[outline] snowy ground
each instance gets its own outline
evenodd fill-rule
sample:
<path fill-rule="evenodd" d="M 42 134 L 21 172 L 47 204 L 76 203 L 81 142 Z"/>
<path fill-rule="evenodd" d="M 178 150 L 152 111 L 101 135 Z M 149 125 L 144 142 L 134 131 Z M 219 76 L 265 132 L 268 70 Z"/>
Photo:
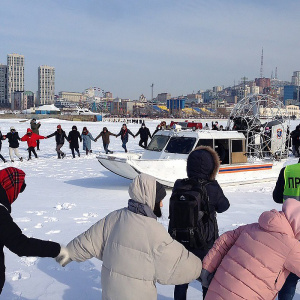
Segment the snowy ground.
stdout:
<path fill-rule="evenodd" d="M 0 161 L 0 168 L 12 166 L 25 170 L 27 187 L 12 206 L 12 217 L 26 235 L 43 239 L 48 239 L 65 244 L 110 212 L 127 205 L 128 195 L 127 191 L 130 181 L 113 174 L 102 167 L 96 159 L 96 153 L 103 152 L 102 140 L 92 144 L 93 154 L 86 157 L 83 151 L 81 158 L 72 159 L 67 143 L 62 150 L 68 154 L 64 160 L 57 160 L 55 149 L 55 139 L 41 140 L 41 151 L 38 151 L 39 158 L 28 161 L 9 163 L 4 164 Z M 82 263 L 71 262 L 66 268 L 60 267 L 53 259 L 43 258 L 21 258 L 12 253 L 5 248 L 6 270 L 6 283 L 0 299 L 49 299 L 53 300 L 96 299 L 101 299 L 101 262 L 95 259 Z M 218 216 L 218 220 L 221 233 L 243 224 L 256 222 L 261 212 L 274 208 L 280 210 L 281 206 L 273 202 L 272 193 L 275 182 L 261 184 L 225 187 L 224 192 L 232 204 L 228 211 Z M 95 138 L 106 125 L 111 132 L 118 133 L 121 127 L 122 123 L 98 123 L 58 121 L 49 119 L 41 121 L 40 134 L 47 135 L 55 131 L 57 124 L 61 124 L 64 130 L 68 133 L 74 123 L 80 130 L 86 125 Z M 0 120 L 0 125 L 3 135 L 8 132 L 10 126 L 14 126 L 22 137 L 30 123 L 18 120 Z M 173 299 L 173 286 L 165 286 L 157 285 L 159 300 Z M 188 291 L 188 299 L 202 299 L 201 285 L 197 282 L 192 282 Z M 111 137 L 110 148 L 115 151 L 122 151 L 120 138 Z M 129 137 L 128 150 L 136 152 L 141 151 L 138 145 L 138 140 Z M 167 228 L 168 204 L 169 190 L 168 194 L 164 201 L 163 213 L 165 217 L 161 221 Z M 21 143 L 19 150 L 23 157 L 27 158 L 27 143 Z M 2 147 L 2 154 L 8 159 L 8 144 L 5 140 Z M 145 123 L 153 133 L 158 121 L 149 122 Z M 129 129 L 136 133 L 140 125 L 134 124 L 128 124 Z M 300 284 L 297 290 L 297 295 L 294 299 L 300 299 Z M 300 122 L 292 122 L 292 129 Z M 298 160 L 290 159 L 290 164 Z M 225 121 L 218 122 L 225 125 Z"/>

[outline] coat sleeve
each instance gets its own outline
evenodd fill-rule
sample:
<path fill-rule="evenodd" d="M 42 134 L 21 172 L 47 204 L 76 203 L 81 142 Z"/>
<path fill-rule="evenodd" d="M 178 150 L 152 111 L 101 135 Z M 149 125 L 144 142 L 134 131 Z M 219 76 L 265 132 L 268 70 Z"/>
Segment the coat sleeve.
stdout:
<path fill-rule="evenodd" d="M 227 198 L 224 194 L 222 189 L 217 182 L 216 182 L 218 186 L 217 195 L 217 207 L 215 208 L 217 213 L 222 213 L 226 211 L 230 206 L 229 200 Z"/>
<path fill-rule="evenodd" d="M 203 268 L 207 270 L 208 272 L 212 273 L 217 269 L 221 262 L 224 257 L 234 244 L 241 233 L 247 225 L 243 226 L 241 226 L 236 229 L 232 231 L 229 231 L 221 235 L 215 242 L 213 246 L 206 256 L 205 257 L 203 261 Z"/>
<path fill-rule="evenodd" d="M 128 129 L 127 128 L 128 134 L 129 134 L 133 136 L 134 137 L 136 136 Z"/>
<path fill-rule="evenodd" d="M 200 276 L 202 268 L 202 264 L 200 259 L 186 249 L 183 245 L 178 242 L 174 240 L 168 234 L 168 239 L 164 242 L 156 249 L 154 251 L 154 258 L 155 272 L 156 280 L 161 284 L 169 285 L 172 284 L 177 285 L 181 284 L 188 283 L 196 279 Z"/>
<path fill-rule="evenodd" d="M 88 134 L 91 140 L 95 141 L 95 140 L 90 132 L 88 133 L 90 134 Z"/>
<path fill-rule="evenodd" d="M 0 240 L 9 250 L 13 252 L 19 256 L 27 256 L 50 257 L 55 257 L 59 254 L 60 250 L 60 245 L 54 242 L 41 240 L 33 238 L 29 238 L 23 234 L 21 230 L 18 226 L 13 220 L 10 215 L 6 210 L 4 213 L 5 208 L 1 207 L 0 218 L 0 225 L 1 229 L 0 234 Z"/>
<path fill-rule="evenodd" d="M 56 135 L 56 132 L 53 133 L 47 136 L 47 138 L 48 138 L 52 137 Z"/>
<path fill-rule="evenodd" d="M 97 140 L 102 136 L 102 132 L 94 139 Z"/>
<path fill-rule="evenodd" d="M 27 141 L 27 135 L 25 134 L 21 139 L 21 141 Z"/>
<path fill-rule="evenodd" d="M 103 252 L 105 246 L 104 229 L 105 222 L 106 218 L 103 218 L 92 226 L 86 231 L 78 236 L 68 243 L 67 248 L 69 252 L 70 258 L 74 261 L 81 262 L 91 258 L 95 257 L 102 260 Z"/>
<path fill-rule="evenodd" d="M 296 274 L 299 278 L 300 276 L 300 242 L 296 242 L 295 246 L 293 248 L 290 252 L 285 262 L 284 267 L 289 271 L 292 273 Z"/>
<path fill-rule="evenodd" d="M 283 203 L 283 195 L 285 182 L 284 181 L 284 174 L 285 168 L 282 168 L 280 172 L 277 180 L 276 185 L 273 192 L 273 200 L 277 203 Z"/>

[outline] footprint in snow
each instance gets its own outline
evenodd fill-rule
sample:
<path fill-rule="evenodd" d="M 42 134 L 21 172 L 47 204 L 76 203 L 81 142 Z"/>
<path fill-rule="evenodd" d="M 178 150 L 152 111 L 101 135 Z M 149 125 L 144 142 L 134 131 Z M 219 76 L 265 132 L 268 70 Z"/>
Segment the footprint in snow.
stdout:
<path fill-rule="evenodd" d="M 23 218 L 16 218 L 13 220 L 17 223 L 24 222 L 30 222 L 31 220 L 32 219 L 25 217 L 21 217 Z"/>
<path fill-rule="evenodd" d="M 50 222 L 57 222 L 58 220 L 58 218 L 54 217 L 45 217 L 47 216 L 44 217 L 45 221 L 44 220 L 45 223 Z"/>
<path fill-rule="evenodd" d="M 29 266 L 31 266 L 35 265 L 38 259 L 37 257 L 22 257 L 20 260 L 20 262 L 24 265 Z"/>
<path fill-rule="evenodd" d="M 38 229 L 43 227 L 42 223 L 39 223 L 34 226 L 34 227 Z"/>
<path fill-rule="evenodd" d="M 30 274 L 26 272 L 25 272 L 22 270 L 18 271 L 17 271 L 10 273 L 7 274 L 8 277 L 11 278 L 12 281 L 25 280 L 30 278 Z"/>
<path fill-rule="evenodd" d="M 60 230 L 52 230 L 48 232 L 46 232 L 47 235 L 60 233 Z"/>
<path fill-rule="evenodd" d="M 56 205 L 55 208 L 57 210 L 69 210 L 76 206 L 74 203 L 66 203 L 60 204 L 60 203 Z"/>

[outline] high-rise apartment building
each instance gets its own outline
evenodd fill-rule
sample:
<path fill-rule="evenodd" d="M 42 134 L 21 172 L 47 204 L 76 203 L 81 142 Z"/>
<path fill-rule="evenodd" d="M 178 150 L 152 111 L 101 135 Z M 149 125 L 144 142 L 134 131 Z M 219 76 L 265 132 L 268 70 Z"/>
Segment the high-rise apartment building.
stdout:
<path fill-rule="evenodd" d="M 40 66 L 38 69 L 38 100 L 40 105 L 49 104 L 53 104 L 54 102 L 55 88 L 55 68 L 53 67 L 48 66 L 44 65 L 45 66 Z"/>
<path fill-rule="evenodd" d="M 3 106 L 7 104 L 7 66 L 2 64 L 0 64 L 0 106 Z"/>
<path fill-rule="evenodd" d="M 11 108 L 14 109 L 14 105 L 12 97 L 14 92 L 18 91 L 24 91 L 24 57 L 23 55 L 15 54 L 8 54 L 7 57 L 7 104 L 11 103 Z"/>

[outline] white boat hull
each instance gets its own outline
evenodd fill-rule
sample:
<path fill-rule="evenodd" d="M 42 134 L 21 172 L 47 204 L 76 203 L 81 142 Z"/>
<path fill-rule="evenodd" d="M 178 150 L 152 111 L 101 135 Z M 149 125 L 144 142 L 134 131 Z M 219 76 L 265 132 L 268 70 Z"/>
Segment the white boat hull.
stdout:
<path fill-rule="evenodd" d="M 140 155 L 136 154 L 130 154 L 118 153 L 115 155 L 100 155 L 97 158 L 101 165 L 112 172 L 120 176 L 130 179 L 135 178 L 138 174 L 143 173 L 154 176 L 160 183 L 168 187 L 173 187 L 175 181 L 178 179 L 187 177 L 186 170 L 186 159 L 172 159 L 168 160 L 164 159 L 140 159 Z M 253 163 L 248 163 L 232 165 L 222 165 L 219 174 L 217 175 L 217 179 L 221 186 L 244 184 L 276 180 L 280 171 L 286 160 L 282 160 L 277 162 L 269 161 L 260 161 Z"/>

